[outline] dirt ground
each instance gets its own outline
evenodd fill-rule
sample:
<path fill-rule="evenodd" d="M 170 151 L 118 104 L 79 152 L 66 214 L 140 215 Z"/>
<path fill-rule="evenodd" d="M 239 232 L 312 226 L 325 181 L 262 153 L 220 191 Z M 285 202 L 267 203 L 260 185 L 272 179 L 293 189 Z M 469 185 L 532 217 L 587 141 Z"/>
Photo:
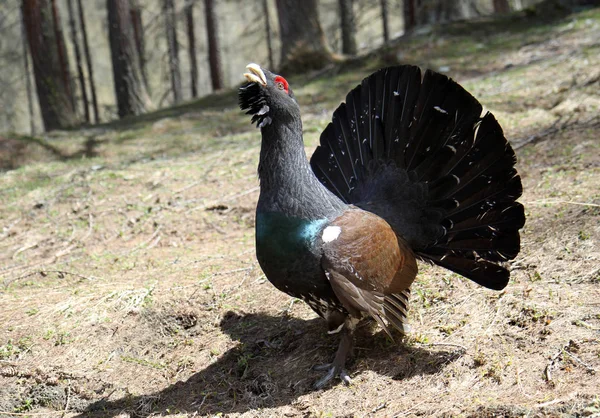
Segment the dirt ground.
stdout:
<path fill-rule="evenodd" d="M 261 272 L 254 255 L 254 208 L 258 193 L 256 173 L 260 134 L 238 110 L 234 91 L 123 122 L 80 131 L 55 133 L 48 139 L 62 157 L 35 144 L 0 146 L 0 160 L 13 165 L 0 176 L 0 416 L 70 416 L 115 417 L 140 416 L 380 417 L 393 416 L 535 417 L 600 416 L 600 13 L 599 8 L 548 21 L 517 18 L 450 25 L 396 43 L 370 57 L 317 74 L 290 80 L 302 106 L 308 154 L 312 151 L 333 110 L 348 91 L 375 68 L 394 63 L 412 63 L 446 72 L 470 90 L 499 120 L 518 154 L 527 222 L 522 232 L 522 252 L 512 264 L 512 280 L 504 292 L 489 291 L 438 267 L 423 265 L 413 289 L 410 314 L 413 334 L 395 344 L 369 322 L 361 324 L 354 361 L 350 364 L 351 386 L 336 383 L 318 392 L 311 385 L 321 376 L 310 367 L 330 360 L 338 343 L 327 333 L 324 324 L 305 304 L 275 290 Z"/>

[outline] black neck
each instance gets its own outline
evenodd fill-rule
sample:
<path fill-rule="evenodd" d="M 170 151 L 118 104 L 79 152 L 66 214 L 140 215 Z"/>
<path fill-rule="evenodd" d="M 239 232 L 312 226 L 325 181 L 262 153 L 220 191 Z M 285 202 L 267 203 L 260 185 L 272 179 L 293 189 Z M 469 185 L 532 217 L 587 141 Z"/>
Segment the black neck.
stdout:
<path fill-rule="evenodd" d="M 311 219 L 336 216 L 344 209 L 345 204 L 322 185 L 313 172 L 306 156 L 302 134 L 302 122 L 295 118 L 284 123 L 276 121 L 262 128 L 262 140 L 259 167 L 258 171 L 261 189 L 258 207 L 258 211 L 266 211 L 281 212 L 288 215 Z"/>

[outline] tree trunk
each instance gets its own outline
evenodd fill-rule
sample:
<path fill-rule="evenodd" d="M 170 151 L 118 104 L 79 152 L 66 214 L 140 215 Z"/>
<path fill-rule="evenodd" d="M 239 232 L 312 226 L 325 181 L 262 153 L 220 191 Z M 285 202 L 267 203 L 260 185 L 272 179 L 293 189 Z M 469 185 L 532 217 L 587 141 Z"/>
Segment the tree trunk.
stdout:
<path fill-rule="evenodd" d="M 333 60 L 332 54 L 327 46 L 324 34 L 319 21 L 318 0 L 276 0 L 279 19 L 281 43 L 281 60 L 280 71 L 287 74 L 298 73 L 310 70 L 323 68 Z"/>
<path fill-rule="evenodd" d="M 145 113 L 147 106 L 148 98 L 142 78 L 135 46 L 133 30 L 129 12 L 129 0 L 107 0 L 109 31 L 109 40 L 111 51 L 115 92 L 118 108 L 118 114 L 120 118 Z"/>
<path fill-rule="evenodd" d="M 438 0 L 438 7 L 440 11 L 438 22 L 444 22 L 464 19 L 468 17 L 469 13 L 469 0 L 460 0 L 450 1 Z"/>
<path fill-rule="evenodd" d="M 388 43 L 390 38 L 389 31 L 389 26 L 388 21 L 389 23 L 388 8 L 388 4 L 387 0 L 380 0 L 381 8 L 381 15 L 383 27 L 383 31 L 384 43 Z"/>
<path fill-rule="evenodd" d="M 192 97 L 195 98 L 198 96 L 198 72 L 196 52 L 196 43 L 194 22 L 193 13 L 193 9 L 195 0 L 186 0 L 185 12 L 186 20 L 188 44 L 188 51 L 190 63 L 191 91 Z"/>
<path fill-rule="evenodd" d="M 510 5 L 508 1 L 509 0 L 493 0 L 494 13 L 499 14 L 503 14 L 510 13 Z"/>
<path fill-rule="evenodd" d="M 173 0 L 164 0 L 163 5 L 163 11 L 165 15 L 165 24 L 170 73 L 171 75 L 171 87 L 173 95 L 174 103 L 179 103 L 182 99 L 182 90 L 180 69 L 179 56 L 179 48 L 177 34 L 175 9 Z"/>
<path fill-rule="evenodd" d="M 53 21 L 56 40 L 58 44 L 57 50 L 61 68 L 61 72 L 66 88 L 67 86 L 68 95 L 71 101 L 71 106 L 75 114 L 77 114 L 73 80 L 70 74 L 70 68 L 66 46 L 61 24 L 60 19 L 60 15 L 56 4 L 56 0 L 51 0 Z"/>
<path fill-rule="evenodd" d="M 404 29 L 405 32 L 409 32 L 415 27 L 417 22 L 416 19 L 416 0 L 404 0 L 403 5 Z"/>
<path fill-rule="evenodd" d="M 67 56 L 65 48 L 64 39 L 59 39 L 62 35 L 58 13 L 52 0 L 23 0 L 22 7 L 23 15 L 32 61 L 39 102 L 45 129 L 49 130 L 65 128 L 76 124 L 77 118 L 73 105 Z"/>
<path fill-rule="evenodd" d="M 77 0 L 78 6 L 78 11 L 83 43 L 83 47 L 86 61 L 86 65 L 88 73 L 92 102 L 92 106 L 94 114 L 94 119 L 95 123 L 99 123 L 100 121 L 98 105 L 95 85 L 94 78 L 93 67 L 90 54 L 87 34 L 87 30 L 82 5 L 82 0 Z"/>
<path fill-rule="evenodd" d="M 272 43 L 272 32 L 270 22 L 270 16 L 268 4 L 268 0 L 262 0 L 263 11 L 265 22 L 265 28 L 267 45 L 269 64 L 269 68 L 274 71 L 275 66 L 274 61 L 274 57 Z"/>
<path fill-rule="evenodd" d="M 463 19 L 469 17 L 471 1 L 467 0 L 415 0 L 415 11 L 416 17 L 415 22 L 416 26 L 420 26 L 424 25 Z"/>
<path fill-rule="evenodd" d="M 89 105 L 85 80 L 81 59 L 81 56 L 75 20 L 73 6 L 73 0 L 67 0 L 69 19 L 70 32 L 76 59 L 76 63 L 80 88 L 82 96 L 84 111 L 84 115 L 86 123 L 90 123 L 90 118 Z"/>
<path fill-rule="evenodd" d="M 27 101 L 28 107 L 30 126 L 30 133 L 33 137 L 35 134 L 35 126 L 33 102 L 33 94 L 31 80 L 30 76 L 29 53 L 27 45 L 27 38 L 24 17 L 23 11 L 21 17 L 22 43 L 23 51 L 24 67 L 26 86 Z"/>
<path fill-rule="evenodd" d="M 356 31 L 355 18 L 353 8 L 353 0 L 339 0 L 340 13 L 341 19 L 342 43 L 342 53 L 349 55 L 356 55 L 357 51 L 356 38 Z"/>
<path fill-rule="evenodd" d="M 205 17 L 207 33 L 209 62 L 210 68 L 212 87 L 214 91 L 223 88 L 223 77 L 219 49 L 218 22 L 215 9 L 215 0 L 204 0 L 205 10 Z"/>
<path fill-rule="evenodd" d="M 138 57 L 139 65 L 145 88 L 149 91 L 150 89 L 147 73 L 145 46 L 144 28 L 143 25 L 141 8 L 139 4 L 138 0 L 130 0 L 130 16 L 132 24 L 134 36 L 136 51 Z"/>

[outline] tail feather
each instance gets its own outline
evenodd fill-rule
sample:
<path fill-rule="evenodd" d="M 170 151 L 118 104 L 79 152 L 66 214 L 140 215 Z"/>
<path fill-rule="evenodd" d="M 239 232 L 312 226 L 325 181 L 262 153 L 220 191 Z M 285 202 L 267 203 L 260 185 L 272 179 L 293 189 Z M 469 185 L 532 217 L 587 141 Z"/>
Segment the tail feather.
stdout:
<path fill-rule="evenodd" d="M 346 107 L 347 117 L 352 137 L 354 140 L 352 141 L 353 147 L 353 154 L 355 157 L 355 163 L 365 167 L 368 162 L 367 156 L 368 148 L 367 139 L 365 138 L 366 130 L 363 123 L 359 123 L 359 119 L 362 122 L 362 110 L 360 106 L 361 102 L 361 89 L 354 89 L 346 98 Z"/>
<path fill-rule="evenodd" d="M 351 203 L 347 197 L 347 192 L 340 183 L 335 177 L 332 170 L 324 169 L 320 167 L 312 167 L 315 174 L 324 185 L 346 203 Z"/>
<path fill-rule="evenodd" d="M 514 168 L 499 173 L 495 178 L 496 182 L 490 183 L 483 176 L 475 181 L 469 189 L 464 189 L 456 193 L 453 198 L 460 202 L 460 205 L 455 207 L 448 212 L 448 216 L 452 216 L 454 219 L 458 219 L 460 213 L 472 209 L 472 207 L 488 201 L 495 204 L 512 203 L 522 192 L 521 181 Z"/>
<path fill-rule="evenodd" d="M 352 134 L 349 129 L 349 124 L 346 118 L 346 114 L 345 110 L 346 106 L 344 102 L 340 107 L 340 112 L 334 116 L 332 123 L 328 127 L 332 127 L 334 137 L 337 138 L 337 147 L 346 160 L 356 161 L 356 152 Z M 358 177 L 358 172 L 356 167 L 354 164 L 346 165 L 339 166 L 345 170 L 345 175 L 348 180 L 347 185 L 348 189 L 347 191 L 349 194 L 353 183 L 355 183 Z"/>
<path fill-rule="evenodd" d="M 426 94 L 421 94 L 417 108 L 422 108 L 419 117 L 414 117 L 414 122 L 411 130 L 414 136 L 408 140 L 413 146 L 407 148 L 406 154 L 411 156 L 410 162 L 405 168 L 410 171 L 414 170 L 419 176 L 421 181 L 428 181 L 438 176 L 439 172 L 431 172 L 432 165 L 439 165 L 454 159 L 441 159 L 438 153 L 445 148 L 444 152 L 456 150 L 457 146 L 467 146 L 467 141 L 457 142 L 457 138 L 463 138 L 466 133 L 470 133 L 480 116 L 482 108 L 478 101 L 457 84 L 446 77 L 428 70 L 424 77 L 421 90 L 430 92 Z M 458 161 L 460 154 L 453 160 Z M 424 177 L 428 172 L 431 177 Z"/>
<path fill-rule="evenodd" d="M 402 334 L 406 334 L 411 330 L 407 320 L 408 304 L 410 293 L 410 288 L 400 293 L 387 295 L 384 298 L 383 308 L 384 310 L 384 315 L 387 321 L 391 324 Z"/>
<path fill-rule="evenodd" d="M 476 215 L 465 218 L 451 227 L 448 232 L 448 239 L 452 238 L 452 234 L 464 233 L 479 230 L 486 229 L 493 232 L 500 229 L 517 231 L 524 226 L 524 209 L 522 205 L 513 203 L 513 204 L 501 210 L 490 211 L 478 216 Z"/>
<path fill-rule="evenodd" d="M 322 148 L 329 154 L 329 169 L 324 172 L 323 174 L 331 185 L 337 189 L 337 193 L 343 195 L 347 201 L 347 195 L 350 189 L 350 180 L 352 176 L 351 172 L 347 173 L 349 166 L 345 164 L 340 163 L 343 157 L 344 149 L 337 144 L 333 144 L 329 143 Z M 332 125 L 328 125 L 326 130 L 331 130 L 333 129 Z"/>
<path fill-rule="evenodd" d="M 443 144 L 439 137 L 448 137 L 447 133 L 454 118 L 457 103 L 446 99 L 452 94 L 452 84 L 449 79 L 437 80 L 434 73 L 427 71 L 424 77 L 421 88 L 422 93 L 419 97 L 413 116 L 413 122 L 410 128 L 408 145 L 405 152 L 407 171 L 415 170 L 429 156 L 434 156 Z"/>
<path fill-rule="evenodd" d="M 516 255 L 514 248 L 520 245 L 519 234 L 503 234 L 501 235 L 496 235 L 491 238 L 472 236 L 458 240 L 452 240 L 447 243 L 437 245 L 438 249 L 446 250 L 445 253 L 452 252 L 456 254 L 474 253 L 478 256 L 486 259 L 490 261 L 503 261 L 514 258 Z"/>
<path fill-rule="evenodd" d="M 406 66 L 390 69 L 386 79 L 390 80 L 390 87 L 386 92 L 386 96 L 384 102 L 390 110 L 385 114 L 384 118 L 387 128 L 384 133 L 387 140 L 389 151 L 389 158 L 393 159 L 400 167 L 405 168 L 406 164 L 404 160 L 404 151 L 408 143 L 409 134 L 408 134 L 413 116 L 413 111 L 417 100 L 419 96 L 421 77 L 421 73 L 419 67 Z M 399 121 L 395 125 L 386 121 Z"/>
<path fill-rule="evenodd" d="M 422 78 L 419 67 L 399 66 L 381 70 L 368 77 L 347 95 L 346 100 L 334 113 L 333 120 L 322 134 L 320 144 L 311 159 L 311 164 L 319 179 L 345 202 L 351 203 L 382 216 L 419 256 L 456 272 L 484 286 L 495 289 L 506 285 L 510 274 L 501 263 L 515 257 L 520 249 L 519 229 L 523 227 L 525 219 L 523 207 L 515 201 L 522 193 L 521 181 L 514 167 L 516 158 L 496 119 L 489 112 L 482 116 L 482 105 L 454 81 L 443 75 L 427 70 Z M 387 309 L 392 309 L 394 301 L 387 301 Z"/>

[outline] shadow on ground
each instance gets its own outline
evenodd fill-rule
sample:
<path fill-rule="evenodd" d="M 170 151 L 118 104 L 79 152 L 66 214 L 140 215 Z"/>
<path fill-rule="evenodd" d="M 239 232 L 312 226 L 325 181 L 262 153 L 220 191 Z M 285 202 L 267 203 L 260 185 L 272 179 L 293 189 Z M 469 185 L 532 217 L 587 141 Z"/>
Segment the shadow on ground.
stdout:
<path fill-rule="evenodd" d="M 307 321 L 283 315 L 276 317 L 259 314 L 239 315 L 229 311 L 220 322 L 220 329 L 240 344 L 226 352 L 215 362 L 184 381 L 180 381 L 160 391 L 138 396 L 128 396 L 114 401 L 102 400 L 91 403 L 81 416 L 103 417 L 114 416 L 127 412 L 140 416 L 161 413 L 193 413 L 206 414 L 242 412 L 261 407 L 274 407 L 291 404 L 299 396 L 315 391 L 312 385 L 321 375 L 311 370 L 311 365 L 327 363 L 335 351 L 337 340 L 326 334 L 323 321 L 319 318 Z M 382 331 L 372 335 L 370 323 L 364 323 L 358 330 L 356 357 L 348 366 L 351 376 L 368 369 L 395 379 L 405 379 L 418 375 L 434 374 L 461 356 L 459 352 L 431 351 L 404 344 L 393 345 Z"/>

